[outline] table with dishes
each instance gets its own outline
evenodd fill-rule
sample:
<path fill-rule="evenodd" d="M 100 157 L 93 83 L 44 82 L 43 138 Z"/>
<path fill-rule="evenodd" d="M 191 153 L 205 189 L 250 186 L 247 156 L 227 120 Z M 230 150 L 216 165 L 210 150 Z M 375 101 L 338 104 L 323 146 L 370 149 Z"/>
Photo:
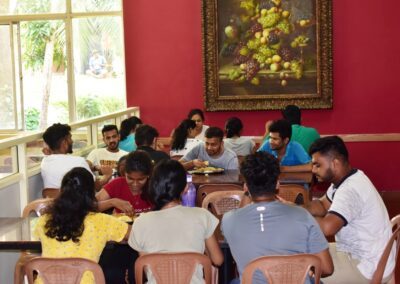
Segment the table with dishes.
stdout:
<path fill-rule="evenodd" d="M 239 170 L 227 170 L 214 173 L 192 173 L 192 182 L 197 186 L 204 184 L 229 184 L 227 183 L 243 185 L 244 180 Z M 311 185 L 313 176 L 311 172 L 282 172 L 279 177 L 280 183 L 283 184 L 294 184 Z"/>

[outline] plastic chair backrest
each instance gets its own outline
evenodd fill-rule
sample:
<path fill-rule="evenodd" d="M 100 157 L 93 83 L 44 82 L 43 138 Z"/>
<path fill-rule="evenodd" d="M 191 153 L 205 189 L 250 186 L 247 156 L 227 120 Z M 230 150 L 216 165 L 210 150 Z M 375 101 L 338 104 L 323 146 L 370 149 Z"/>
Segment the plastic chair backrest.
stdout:
<path fill-rule="evenodd" d="M 58 197 L 58 196 L 60 193 L 60 189 L 56 188 L 44 188 L 42 191 L 42 197 L 45 198 L 54 198 Z"/>
<path fill-rule="evenodd" d="M 306 279 L 309 275 L 310 269 L 314 267 L 314 276 L 315 284 L 320 283 L 321 269 L 321 261 L 317 256 L 309 254 L 299 254 L 295 255 L 275 256 L 265 256 L 256 259 L 247 264 L 243 272 L 241 284 L 251 284 L 253 275 L 256 270 L 260 270 L 267 279 L 269 284 L 303 284 Z"/>
<path fill-rule="evenodd" d="M 309 203 L 308 194 L 307 190 L 302 186 L 297 184 L 281 184 L 279 187 L 278 194 L 279 196 L 288 201 L 290 201 L 300 205 Z"/>
<path fill-rule="evenodd" d="M 43 210 L 54 200 L 51 198 L 45 198 L 43 199 L 38 199 L 33 201 L 26 205 L 23 211 L 22 216 L 23 217 L 29 217 L 29 216 L 33 211 L 36 215 L 37 216 L 41 216 L 43 212 Z"/>
<path fill-rule="evenodd" d="M 391 219 L 392 228 L 393 230 L 397 229 L 400 225 L 400 214 L 395 216 Z"/>
<path fill-rule="evenodd" d="M 157 283 L 158 284 L 189 284 L 191 280 L 196 268 L 199 263 L 203 267 L 205 283 L 210 284 L 211 282 L 211 260 L 205 255 L 198 253 L 183 252 L 181 253 L 155 253 L 142 255 L 136 260 L 135 267 L 135 279 L 137 284 L 143 284 L 143 276 L 144 268 L 146 267 L 150 269 Z"/>
<path fill-rule="evenodd" d="M 39 257 L 31 260 L 25 264 L 25 272 L 28 277 L 28 283 L 30 284 L 34 283 L 34 271 L 38 272 L 37 276 L 40 277 L 44 284 L 51 284 L 56 283 L 71 284 L 80 283 L 82 277 L 85 271 L 91 271 L 94 276 L 95 284 L 105 284 L 105 280 L 103 272 L 100 266 L 96 263 L 90 260 L 81 258 L 49 258 Z"/>
<path fill-rule="evenodd" d="M 204 199 L 209 193 L 217 191 L 229 191 L 236 190 L 243 191 L 243 187 L 242 185 L 234 184 L 204 184 L 200 185 L 197 191 L 196 203 L 200 208 Z"/>
<path fill-rule="evenodd" d="M 398 251 L 399 253 L 400 245 L 399 239 L 400 233 L 400 226 L 398 226 L 399 217 L 400 215 L 396 215 L 391 221 L 392 223 L 392 227 L 396 227 L 396 228 L 388 242 L 382 254 L 372 278 L 371 284 L 377 284 L 382 282 L 383 276 L 389 256 L 391 252 L 394 243 L 396 240 L 396 244 L 395 246 L 396 250 L 395 254 L 395 263 L 397 263 Z"/>
<path fill-rule="evenodd" d="M 211 205 L 211 212 L 218 217 L 231 210 L 238 208 L 245 192 L 241 190 L 231 190 L 229 191 L 217 191 L 209 193 L 203 200 L 202 207 L 209 210 Z"/>

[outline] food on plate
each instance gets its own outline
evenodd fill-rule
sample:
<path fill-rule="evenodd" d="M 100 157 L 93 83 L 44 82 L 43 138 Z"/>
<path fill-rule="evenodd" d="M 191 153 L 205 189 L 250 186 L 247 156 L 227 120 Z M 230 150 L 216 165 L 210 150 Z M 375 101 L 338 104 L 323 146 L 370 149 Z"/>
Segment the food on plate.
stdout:
<path fill-rule="evenodd" d="M 210 166 L 206 167 L 200 168 L 197 168 L 193 171 L 196 173 L 206 173 L 221 172 L 225 170 L 223 168 L 219 168 Z"/>

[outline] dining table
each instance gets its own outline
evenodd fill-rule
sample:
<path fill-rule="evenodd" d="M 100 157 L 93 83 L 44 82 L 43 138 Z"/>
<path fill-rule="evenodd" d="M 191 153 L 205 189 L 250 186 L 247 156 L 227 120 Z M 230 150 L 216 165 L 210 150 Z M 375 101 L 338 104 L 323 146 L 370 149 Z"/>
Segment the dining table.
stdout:
<path fill-rule="evenodd" d="M 244 179 L 239 170 L 224 170 L 226 171 L 216 173 L 200 174 L 192 174 L 192 183 L 197 187 L 203 184 L 235 184 L 244 185 Z M 313 174 L 310 172 L 281 172 L 279 178 L 280 184 L 298 184 L 305 185 L 309 188 L 313 180 Z"/>

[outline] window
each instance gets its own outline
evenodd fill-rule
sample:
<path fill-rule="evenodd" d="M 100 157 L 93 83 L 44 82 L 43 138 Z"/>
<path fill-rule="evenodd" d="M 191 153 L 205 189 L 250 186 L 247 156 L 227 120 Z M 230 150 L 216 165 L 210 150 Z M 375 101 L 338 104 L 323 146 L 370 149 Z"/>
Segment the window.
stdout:
<path fill-rule="evenodd" d="M 66 123 L 116 111 L 126 107 L 122 6 L 122 0 L 0 0 L 0 103 L 5 111 L 0 114 L 0 129 L 29 130 L 43 129 L 55 122 Z"/>

